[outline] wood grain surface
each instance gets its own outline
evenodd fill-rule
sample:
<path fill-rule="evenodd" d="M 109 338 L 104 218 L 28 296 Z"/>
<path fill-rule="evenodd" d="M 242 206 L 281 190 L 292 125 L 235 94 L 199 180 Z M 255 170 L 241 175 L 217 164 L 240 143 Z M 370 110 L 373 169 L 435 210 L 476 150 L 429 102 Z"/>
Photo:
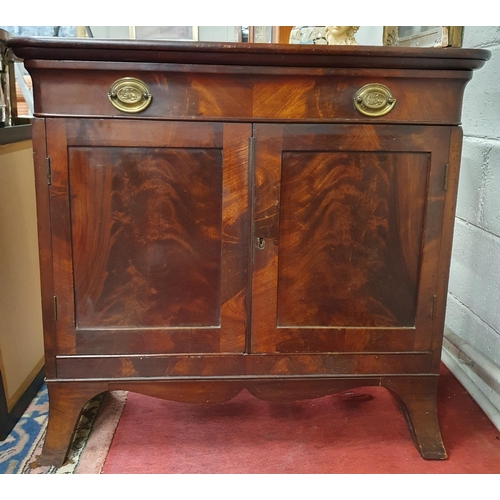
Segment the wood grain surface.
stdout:
<path fill-rule="evenodd" d="M 77 328 L 98 327 L 218 326 L 220 322 L 221 228 L 222 204 L 222 155 L 220 149 L 148 148 L 78 148 L 70 148 L 69 159 L 73 249 Z"/>
<path fill-rule="evenodd" d="M 278 326 L 410 327 L 415 325 L 415 314 L 423 221 L 429 157 L 425 154 L 374 152 L 331 152 L 306 153 L 284 152 L 281 183 L 278 288 Z"/>
<path fill-rule="evenodd" d="M 359 45 L 347 46 L 306 46 L 298 44 L 263 44 L 142 40 L 61 39 L 51 37 L 12 37 L 8 43 L 18 57 L 25 59 L 88 61 L 121 61 L 140 62 L 144 61 L 189 62 L 214 65 L 219 64 L 237 65 L 296 66 L 327 67 L 392 68 L 411 69 L 416 68 L 433 69 L 478 69 L 492 56 L 488 50 L 481 49 L 447 48 L 445 50 L 414 47 L 375 47 Z"/>
<path fill-rule="evenodd" d="M 460 97 L 470 77 L 469 71 L 457 71 L 377 69 L 312 68 L 237 67 L 177 64 L 139 63 L 119 66 L 115 63 L 62 62 L 28 61 L 34 80 L 39 82 L 35 87 L 35 115 L 47 117 L 57 116 L 94 118 L 202 120 L 286 122 L 291 121 L 326 122 L 404 123 L 437 124 L 442 123 L 459 124 L 461 117 Z M 146 84 L 152 96 L 151 105 L 136 115 L 118 110 L 109 101 L 108 92 L 116 80 L 125 77 L 138 78 Z M 359 88 L 372 83 L 386 85 L 396 100 L 395 106 L 388 114 L 375 117 L 368 117 L 358 112 L 353 105 L 353 100 Z"/>

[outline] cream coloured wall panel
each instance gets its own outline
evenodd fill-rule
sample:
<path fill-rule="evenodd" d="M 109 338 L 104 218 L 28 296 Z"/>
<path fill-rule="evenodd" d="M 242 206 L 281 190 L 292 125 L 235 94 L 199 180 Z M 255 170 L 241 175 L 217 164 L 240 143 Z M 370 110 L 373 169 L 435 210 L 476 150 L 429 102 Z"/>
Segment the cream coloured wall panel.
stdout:
<path fill-rule="evenodd" d="M 43 345 L 40 286 L 33 165 L 33 154 L 31 140 L 18 143 L 0 146 L 0 329 L 0 366 L 9 409 L 13 406 L 43 365 Z"/>

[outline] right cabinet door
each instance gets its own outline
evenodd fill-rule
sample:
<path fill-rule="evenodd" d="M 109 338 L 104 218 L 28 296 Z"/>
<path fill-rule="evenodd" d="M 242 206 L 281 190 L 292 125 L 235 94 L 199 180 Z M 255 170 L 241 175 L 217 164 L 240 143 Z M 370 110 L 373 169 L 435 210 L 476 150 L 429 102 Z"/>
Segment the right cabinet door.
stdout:
<path fill-rule="evenodd" d="M 378 125 L 337 125 L 257 124 L 255 128 L 252 312 L 252 353 L 353 352 L 401 352 L 417 350 L 430 350 L 444 209 L 446 173 L 450 152 L 450 127 Z"/>

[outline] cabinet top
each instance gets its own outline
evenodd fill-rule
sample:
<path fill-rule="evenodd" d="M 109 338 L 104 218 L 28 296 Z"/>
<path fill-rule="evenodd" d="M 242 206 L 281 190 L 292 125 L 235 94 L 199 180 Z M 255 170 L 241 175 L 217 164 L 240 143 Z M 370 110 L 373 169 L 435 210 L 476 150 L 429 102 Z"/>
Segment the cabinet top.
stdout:
<path fill-rule="evenodd" d="M 490 51 L 482 49 L 355 46 L 304 45 L 237 43 L 191 42 L 136 40 L 114 40 L 92 39 L 14 37 L 8 41 L 16 56 L 25 60 L 34 59 L 51 60 L 150 62 L 235 65 L 242 66 L 270 66 L 348 68 L 427 69 L 460 70 L 471 70 L 481 68 L 491 56 Z"/>

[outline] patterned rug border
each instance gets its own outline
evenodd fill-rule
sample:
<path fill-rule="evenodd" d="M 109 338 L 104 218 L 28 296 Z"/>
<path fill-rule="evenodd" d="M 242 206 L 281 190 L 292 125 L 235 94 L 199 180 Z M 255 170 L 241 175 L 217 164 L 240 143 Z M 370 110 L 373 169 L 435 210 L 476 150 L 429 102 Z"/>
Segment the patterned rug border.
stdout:
<path fill-rule="evenodd" d="M 125 403 L 127 395 L 127 391 L 118 391 L 107 393 L 102 393 L 89 400 L 82 411 L 65 464 L 59 468 L 51 466 L 40 466 L 37 460 L 41 453 L 45 436 L 48 418 L 48 397 L 47 388 L 44 384 L 6 440 L 0 443 L 0 473 L 7 474 L 99 474 L 102 468 Z"/>

